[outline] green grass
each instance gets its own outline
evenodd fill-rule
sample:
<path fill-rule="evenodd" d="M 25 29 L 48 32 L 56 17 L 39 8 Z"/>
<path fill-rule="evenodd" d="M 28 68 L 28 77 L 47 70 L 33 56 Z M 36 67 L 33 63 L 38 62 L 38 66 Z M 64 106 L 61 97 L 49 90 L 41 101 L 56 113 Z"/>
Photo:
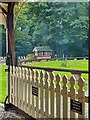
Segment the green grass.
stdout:
<path fill-rule="evenodd" d="M 6 85 L 6 81 L 7 73 L 5 71 L 6 65 L 2 65 L 1 67 L 0 65 L 0 102 L 4 102 L 6 95 L 6 90 L 7 86 Z"/>
<path fill-rule="evenodd" d="M 76 70 L 88 70 L 88 60 L 69 60 L 65 62 L 65 66 L 63 63 L 65 61 L 55 61 L 41 62 L 37 62 L 29 63 L 26 65 L 33 66 L 39 66 L 44 67 L 57 68 L 71 69 Z M 71 73 L 64 72 L 60 72 L 60 74 L 63 76 L 65 74 L 67 74 L 67 76 L 71 76 Z M 83 77 L 88 80 L 88 74 L 82 74 Z M 59 73 L 59 72 L 55 72 L 55 73 Z"/>
<path fill-rule="evenodd" d="M 47 69 L 47 67 L 54 68 L 62 68 L 66 69 L 79 70 L 88 70 L 89 69 L 88 66 L 88 60 L 69 60 L 65 61 L 55 61 L 41 62 L 35 62 L 27 64 L 27 65 L 32 66 L 46 67 Z M 64 76 L 65 74 L 69 77 L 73 74 L 66 72 L 57 72 L 59 71 L 53 73 L 57 74 L 61 74 L 59 75 Z M 86 80 L 88 80 L 88 74 L 82 74 L 82 77 Z M 85 92 L 86 91 L 88 90 L 88 86 L 87 83 L 85 83 L 84 88 Z M 78 90 L 78 84 L 77 82 L 75 86 L 76 90 L 77 92 Z M 68 87 L 70 90 L 70 83 L 68 83 Z M 62 86 L 62 81 L 61 84 Z"/>

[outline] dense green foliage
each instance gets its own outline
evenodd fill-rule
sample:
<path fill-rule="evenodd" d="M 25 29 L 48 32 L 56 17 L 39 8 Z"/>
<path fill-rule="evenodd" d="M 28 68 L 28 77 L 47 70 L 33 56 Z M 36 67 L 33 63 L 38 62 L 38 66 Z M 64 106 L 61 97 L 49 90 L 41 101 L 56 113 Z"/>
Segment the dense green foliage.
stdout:
<path fill-rule="evenodd" d="M 47 45 L 51 47 L 56 55 L 60 57 L 61 56 L 64 54 L 68 56 L 87 56 L 88 54 L 88 33 L 89 9 L 89 4 L 85 2 L 78 3 L 80 2 L 71 2 L 73 3 L 67 2 L 41 2 L 43 3 L 37 2 L 31 2 L 33 3 L 27 2 L 20 13 L 16 23 L 15 30 L 15 51 L 17 51 L 19 55 L 24 55 L 31 54 L 34 47 L 37 46 Z M 5 32 L 3 29 L 3 41 L 4 47 L 5 45 Z M 18 10 L 19 5 L 15 7 L 15 15 L 17 12 L 17 8 Z M 3 49 L 3 56 L 5 53 L 5 47 Z"/>
<path fill-rule="evenodd" d="M 54 53 L 58 55 L 58 56 L 62 56 L 62 54 L 64 54 L 68 56 L 86 56 L 88 53 L 88 15 L 88 3 L 64 3 L 59 2 L 51 3 L 38 3 L 34 2 L 36 3 L 27 3 L 20 14 L 19 15 L 16 26 L 15 31 L 15 37 L 16 51 L 18 51 L 20 55 L 21 54 L 25 55 L 32 52 L 32 49 L 36 46 L 48 45 L 49 46 L 53 49 Z"/>

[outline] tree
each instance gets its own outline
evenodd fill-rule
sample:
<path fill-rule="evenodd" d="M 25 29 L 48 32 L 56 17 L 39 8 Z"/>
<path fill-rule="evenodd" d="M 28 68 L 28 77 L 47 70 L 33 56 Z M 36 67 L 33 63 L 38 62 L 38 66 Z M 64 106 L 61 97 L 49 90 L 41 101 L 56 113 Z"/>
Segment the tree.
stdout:
<path fill-rule="evenodd" d="M 88 27 L 89 19 L 89 4 L 87 3 L 81 3 L 77 2 L 75 3 L 55 2 L 34 2 L 30 3 L 27 3 L 20 14 L 18 19 L 17 22 L 15 30 L 15 43 L 16 47 L 15 50 L 19 52 L 20 55 L 26 55 L 32 53 L 32 49 L 36 46 L 48 45 L 55 51 L 53 52 L 59 56 L 63 56 L 61 55 L 66 54 L 69 56 L 83 56 L 88 55 L 88 33 L 89 25 Z"/>

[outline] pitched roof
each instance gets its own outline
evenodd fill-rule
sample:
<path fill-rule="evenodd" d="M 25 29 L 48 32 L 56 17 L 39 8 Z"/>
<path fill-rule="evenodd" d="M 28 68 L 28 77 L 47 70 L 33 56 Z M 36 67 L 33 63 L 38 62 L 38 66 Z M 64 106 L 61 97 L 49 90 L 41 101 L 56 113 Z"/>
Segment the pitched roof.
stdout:
<path fill-rule="evenodd" d="M 37 50 L 38 51 L 48 51 L 52 52 L 53 50 L 48 46 L 37 46 L 39 47 L 35 47 L 33 50 L 33 52 Z"/>

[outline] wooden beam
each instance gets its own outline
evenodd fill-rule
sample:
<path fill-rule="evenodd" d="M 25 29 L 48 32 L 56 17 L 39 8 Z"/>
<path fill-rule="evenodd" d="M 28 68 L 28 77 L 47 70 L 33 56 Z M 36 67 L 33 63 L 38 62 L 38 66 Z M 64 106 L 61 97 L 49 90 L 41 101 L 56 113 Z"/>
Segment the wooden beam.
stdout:
<path fill-rule="evenodd" d="M 14 27 L 13 22 L 13 14 L 14 4 L 10 3 L 8 3 L 8 8 L 7 21 L 8 37 L 8 47 L 9 45 L 8 49 L 8 53 L 10 53 L 12 58 L 12 63 L 10 64 L 14 65 L 14 29 L 13 25 Z"/>
<path fill-rule="evenodd" d="M 7 20 L 7 24 L 8 38 L 8 54 L 12 55 L 11 56 L 11 65 L 14 65 L 14 33 L 13 20 L 13 12 L 14 6 L 12 6 L 12 3 L 8 3 L 8 7 Z M 8 93 L 9 99 L 8 97 L 8 102 L 10 102 L 10 72 L 8 72 Z M 8 69 L 10 69 L 10 65 L 8 65 Z M 11 10 L 11 8 L 12 8 L 12 9 Z"/>
<path fill-rule="evenodd" d="M 14 9 L 15 2 L 12 2 L 10 8 L 10 12 L 12 12 L 13 7 Z"/>
<path fill-rule="evenodd" d="M 0 5 L 0 9 L 3 10 L 1 11 L 7 15 L 7 11 Z"/>
<path fill-rule="evenodd" d="M 5 25 L 5 29 L 6 27 L 6 26 L 7 19 L 4 13 L 2 12 L 0 12 L 0 24 L 1 24 Z"/>
<path fill-rule="evenodd" d="M 19 14 L 21 11 L 23 7 L 27 1 L 28 0 L 24 0 L 24 2 L 21 2 L 20 8 L 18 10 L 15 16 L 14 23 L 14 27 L 15 27 L 17 19 L 19 15 Z"/>

